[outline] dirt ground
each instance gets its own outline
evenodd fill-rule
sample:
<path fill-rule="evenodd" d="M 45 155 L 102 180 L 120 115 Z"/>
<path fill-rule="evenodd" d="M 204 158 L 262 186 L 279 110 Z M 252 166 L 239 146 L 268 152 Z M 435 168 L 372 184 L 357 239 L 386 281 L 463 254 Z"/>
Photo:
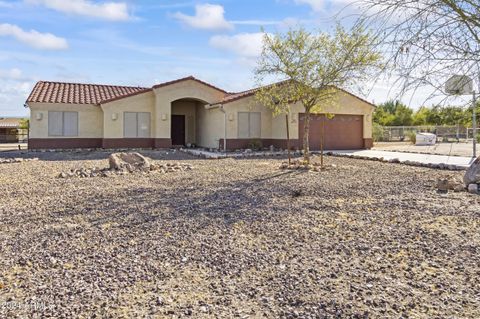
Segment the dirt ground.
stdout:
<path fill-rule="evenodd" d="M 107 166 L 107 153 L 39 153 L 22 156 L 39 156 L 41 160 L 0 165 L 0 318 L 185 318 L 480 318 L 480 222 L 480 196 L 463 193 L 437 194 L 434 188 L 437 178 L 456 173 L 355 159 L 327 157 L 327 162 L 338 166 L 323 172 L 283 171 L 277 169 L 283 160 L 278 158 L 201 160 L 180 153 L 145 152 L 159 162 L 170 161 L 193 164 L 194 170 L 162 174 L 157 172 L 108 177 L 61 179 L 55 177 L 62 171 L 80 167 Z"/>
<path fill-rule="evenodd" d="M 373 148 L 375 150 L 377 150 L 407 152 L 442 155 L 459 156 L 471 157 L 473 153 L 472 149 L 473 149 L 472 143 L 438 143 L 433 146 L 420 146 L 414 145 L 409 142 L 376 142 Z M 480 155 L 480 143 L 477 147 L 477 156 Z"/>

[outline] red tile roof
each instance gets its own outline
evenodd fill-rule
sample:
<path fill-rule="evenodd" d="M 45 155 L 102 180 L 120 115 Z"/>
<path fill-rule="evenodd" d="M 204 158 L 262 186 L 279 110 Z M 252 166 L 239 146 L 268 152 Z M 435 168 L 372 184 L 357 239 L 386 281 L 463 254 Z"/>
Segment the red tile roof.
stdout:
<path fill-rule="evenodd" d="M 90 84 L 70 83 L 52 82 L 40 81 L 35 86 L 26 102 L 53 103 L 88 104 L 100 104 L 102 101 L 129 95 L 136 92 L 148 90 L 148 88 L 123 86 L 104 85 Z"/>
<path fill-rule="evenodd" d="M 249 90 L 237 93 L 232 93 L 225 96 L 220 103 L 227 103 L 231 102 L 250 96 L 254 95 L 258 90 L 259 89 L 251 89 Z"/>
<path fill-rule="evenodd" d="M 53 82 L 41 81 L 36 84 L 26 102 L 57 103 L 84 104 L 101 104 L 132 96 L 150 91 L 154 89 L 171 85 L 184 81 L 192 80 L 224 93 L 225 95 L 223 99 L 215 104 L 229 103 L 234 101 L 254 95 L 260 88 L 256 88 L 237 93 L 230 93 L 206 82 L 200 80 L 192 76 L 187 77 L 155 85 L 151 88 L 122 86 L 70 83 Z M 345 90 L 338 88 L 338 89 L 367 103 L 374 106 L 375 105 Z"/>
<path fill-rule="evenodd" d="M 20 126 L 22 119 L 23 118 L 0 118 L 0 128 L 16 128 L 20 127 Z"/>
<path fill-rule="evenodd" d="M 206 82 L 200 80 L 192 76 L 188 76 L 190 77 L 187 77 L 171 81 L 158 84 L 153 86 L 153 89 L 171 85 L 177 83 L 185 81 L 192 80 L 207 86 L 224 93 L 228 93 L 226 91 L 215 86 Z"/>
<path fill-rule="evenodd" d="M 261 88 L 254 88 L 252 89 L 237 93 L 230 93 L 225 96 L 222 100 L 218 102 L 212 104 L 223 104 L 228 103 L 244 98 L 255 95 L 255 93 Z M 375 107 L 375 104 L 372 103 L 348 91 L 338 87 L 336 87 L 336 89 L 354 97 L 366 103 Z M 275 83 L 276 85 L 284 83 L 282 82 L 284 81 Z"/>
<path fill-rule="evenodd" d="M 228 103 L 247 97 L 255 95 L 255 93 L 261 89 L 261 88 L 268 87 L 276 85 L 283 85 L 283 84 L 288 81 L 282 81 L 261 87 L 255 88 L 248 90 L 236 93 L 230 93 L 224 97 L 220 103 Z"/>

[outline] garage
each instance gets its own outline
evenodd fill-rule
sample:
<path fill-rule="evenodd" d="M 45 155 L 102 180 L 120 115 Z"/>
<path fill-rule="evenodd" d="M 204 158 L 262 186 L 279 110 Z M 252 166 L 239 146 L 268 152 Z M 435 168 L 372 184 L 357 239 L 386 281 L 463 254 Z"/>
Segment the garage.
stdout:
<path fill-rule="evenodd" d="M 331 150 L 364 149 L 363 130 L 363 115 L 355 115 L 335 114 L 333 118 L 328 118 L 322 114 L 311 114 L 310 127 L 309 142 L 311 150 L 320 150 L 322 131 L 322 125 L 325 133 L 324 142 L 324 150 Z M 299 118 L 299 132 L 300 144 L 303 140 L 304 124 L 304 114 L 302 113 Z"/>

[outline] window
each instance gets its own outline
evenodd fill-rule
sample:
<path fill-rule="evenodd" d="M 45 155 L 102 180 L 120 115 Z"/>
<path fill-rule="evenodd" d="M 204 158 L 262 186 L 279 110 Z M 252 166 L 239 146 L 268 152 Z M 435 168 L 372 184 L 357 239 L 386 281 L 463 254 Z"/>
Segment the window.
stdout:
<path fill-rule="evenodd" d="M 150 113 L 146 112 L 124 112 L 124 138 L 150 138 Z"/>
<path fill-rule="evenodd" d="M 261 138 L 261 112 L 238 112 L 238 138 Z"/>
<path fill-rule="evenodd" d="M 70 112 L 48 111 L 48 136 L 78 136 L 78 112 Z"/>

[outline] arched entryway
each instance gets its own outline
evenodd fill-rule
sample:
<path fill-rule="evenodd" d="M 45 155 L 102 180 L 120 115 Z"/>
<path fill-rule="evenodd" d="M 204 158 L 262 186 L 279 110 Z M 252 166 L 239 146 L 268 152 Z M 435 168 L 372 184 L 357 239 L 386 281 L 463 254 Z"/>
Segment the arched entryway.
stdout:
<path fill-rule="evenodd" d="M 184 146 L 200 145 L 200 120 L 207 104 L 207 102 L 191 98 L 183 98 L 173 101 L 171 104 L 171 135 L 172 145 L 177 147 Z"/>

